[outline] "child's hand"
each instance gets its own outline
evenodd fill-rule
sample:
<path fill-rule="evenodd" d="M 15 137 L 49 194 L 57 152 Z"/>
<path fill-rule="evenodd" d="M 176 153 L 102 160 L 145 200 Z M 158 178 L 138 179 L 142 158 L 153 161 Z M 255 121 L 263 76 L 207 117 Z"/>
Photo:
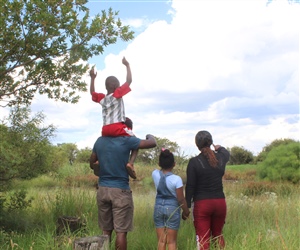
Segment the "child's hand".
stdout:
<path fill-rule="evenodd" d="M 183 211 L 182 215 L 182 219 L 185 220 L 189 218 L 189 216 L 190 212 L 186 213 L 186 215 Z"/>
<path fill-rule="evenodd" d="M 97 74 L 97 72 L 95 72 L 94 67 L 95 66 L 93 66 L 90 71 L 90 77 L 92 78 L 96 78 Z"/>
<path fill-rule="evenodd" d="M 126 59 L 127 58 L 123 57 L 122 62 L 126 67 L 127 65 L 128 67 L 129 63 Z"/>

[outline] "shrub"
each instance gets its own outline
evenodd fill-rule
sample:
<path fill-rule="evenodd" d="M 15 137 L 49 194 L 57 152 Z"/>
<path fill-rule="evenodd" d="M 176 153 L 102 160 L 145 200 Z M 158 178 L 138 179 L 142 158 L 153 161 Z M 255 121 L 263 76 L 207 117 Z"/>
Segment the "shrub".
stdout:
<path fill-rule="evenodd" d="M 235 146 L 230 149 L 230 157 L 229 164 L 235 165 L 246 164 L 247 164 L 253 161 L 253 153 L 247 150 L 242 147 Z"/>
<path fill-rule="evenodd" d="M 275 185 L 270 182 L 260 182 L 252 181 L 244 184 L 242 189 L 242 193 L 247 196 L 254 196 L 261 195 L 267 192 L 275 192 Z"/>
<path fill-rule="evenodd" d="M 272 148 L 270 152 L 268 153 L 266 158 L 261 164 L 258 172 L 260 178 L 272 181 L 287 181 L 291 182 L 295 184 L 300 181 L 299 162 L 299 142 L 290 142 L 290 143 L 276 147 Z"/>
<path fill-rule="evenodd" d="M 255 158 L 255 163 L 261 162 L 265 160 L 267 156 L 267 155 L 272 149 L 281 145 L 286 145 L 293 142 L 297 142 L 295 140 L 286 138 L 284 139 L 277 139 L 273 141 L 269 144 L 265 146 L 261 152 Z"/>

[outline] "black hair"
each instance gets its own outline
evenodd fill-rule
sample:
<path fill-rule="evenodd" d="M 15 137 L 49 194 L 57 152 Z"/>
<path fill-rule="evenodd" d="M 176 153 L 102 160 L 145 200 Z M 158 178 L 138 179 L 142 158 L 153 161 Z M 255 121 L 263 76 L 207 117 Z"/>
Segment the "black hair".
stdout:
<path fill-rule="evenodd" d="M 163 169 L 168 169 L 173 167 L 175 162 L 173 153 L 171 152 L 167 149 L 162 149 L 159 156 L 159 166 Z"/>
<path fill-rule="evenodd" d="M 126 116 L 125 122 L 124 122 L 127 127 L 132 130 L 133 126 L 133 123 L 131 119 L 127 117 Z"/>
<path fill-rule="evenodd" d="M 105 84 L 107 91 L 111 93 L 112 92 L 117 88 L 120 86 L 119 80 L 114 76 L 110 76 L 106 78 L 105 83 Z"/>
<path fill-rule="evenodd" d="M 199 150 L 200 150 L 205 147 L 210 147 L 213 142 L 213 140 L 211 135 L 208 131 L 202 130 L 204 131 L 200 131 L 196 134 L 195 138 L 195 142 Z"/>
<path fill-rule="evenodd" d="M 214 168 L 216 168 L 218 164 L 218 161 L 215 154 L 211 149 L 210 147 L 213 142 L 213 140 L 211 134 L 207 131 L 203 130 L 198 132 L 195 137 L 195 142 L 198 148 L 204 156 L 208 161 L 209 165 Z"/>

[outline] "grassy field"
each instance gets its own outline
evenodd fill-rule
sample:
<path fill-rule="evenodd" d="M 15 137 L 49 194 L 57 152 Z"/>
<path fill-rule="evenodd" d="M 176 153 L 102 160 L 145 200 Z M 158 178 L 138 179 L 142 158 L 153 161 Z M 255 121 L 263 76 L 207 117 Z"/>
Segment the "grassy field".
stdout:
<path fill-rule="evenodd" d="M 23 211 L 12 211 L 6 214 L 7 225 L 15 230 L 9 231 L 0 230 L 0 243 L 1 249 L 18 249 L 31 250 L 49 249 L 53 250 L 60 249 L 72 249 L 73 240 L 78 237 L 93 236 L 102 234 L 97 225 L 96 186 L 97 180 L 87 165 L 64 166 L 58 174 L 43 176 L 30 181 L 14 182 L 14 190 L 26 190 L 29 197 L 33 197 L 32 206 Z M 241 165 L 239 166 L 228 166 L 226 175 L 224 179 L 224 190 L 226 194 L 228 210 L 227 220 L 224 229 L 224 235 L 226 242 L 226 249 L 231 250 L 264 249 L 281 250 L 300 250 L 300 239 L 299 214 L 300 210 L 299 187 L 291 184 L 262 182 L 256 179 L 256 165 Z M 128 250 L 155 250 L 157 243 L 156 235 L 152 217 L 155 195 L 155 191 L 150 174 L 156 166 L 136 166 L 138 180 L 131 182 L 135 206 L 134 223 L 134 231 L 128 234 Z M 182 221 L 178 236 L 178 250 L 195 250 L 195 236 L 192 217 L 186 221 Z M 79 217 L 85 221 L 85 227 L 74 233 L 68 232 L 59 236 L 55 235 L 57 218 L 63 215 Z M 185 179 L 185 167 L 177 167 L 176 172 Z"/>

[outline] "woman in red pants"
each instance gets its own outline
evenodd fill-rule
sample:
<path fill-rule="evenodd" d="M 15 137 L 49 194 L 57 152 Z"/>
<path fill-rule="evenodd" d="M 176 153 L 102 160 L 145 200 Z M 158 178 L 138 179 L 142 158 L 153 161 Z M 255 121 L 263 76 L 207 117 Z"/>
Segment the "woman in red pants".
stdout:
<path fill-rule="evenodd" d="M 189 209 L 194 202 L 193 217 L 194 215 L 194 224 L 196 235 L 198 250 L 206 250 L 210 248 L 210 240 L 212 239 L 221 249 L 225 247 L 225 242 L 222 234 L 222 230 L 225 222 L 226 214 L 226 202 L 223 190 L 222 178 L 225 172 L 225 168 L 230 156 L 229 152 L 223 147 L 219 145 L 214 145 L 211 134 L 207 131 L 200 131 L 196 134 L 195 141 L 200 153 L 199 155 L 190 159 L 187 168 L 186 199 Z M 214 148 L 214 152 L 211 148 L 212 144 Z"/>

